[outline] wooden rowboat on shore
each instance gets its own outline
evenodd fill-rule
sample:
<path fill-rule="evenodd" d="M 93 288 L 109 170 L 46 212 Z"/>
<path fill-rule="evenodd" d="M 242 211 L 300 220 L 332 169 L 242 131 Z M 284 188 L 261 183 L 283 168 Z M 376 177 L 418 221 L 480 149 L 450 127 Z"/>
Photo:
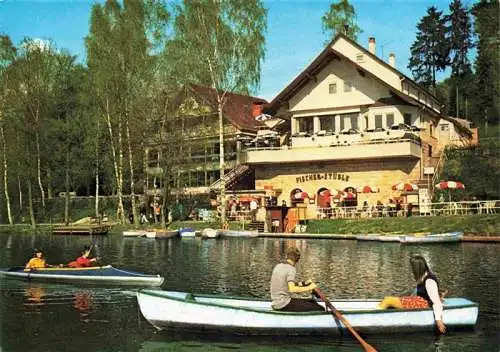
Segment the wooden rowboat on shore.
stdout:
<path fill-rule="evenodd" d="M 115 268 L 110 265 L 105 266 L 78 268 L 57 268 L 59 267 L 49 268 L 26 269 L 23 267 L 17 267 L 0 269 L 0 276 L 8 278 L 20 279 L 30 281 L 44 281 L 62 283 L 94 284 L 115 285 L 154 286 L 159 286 L 163 283 L 164 278 L 158 275 L 152 275 Z"/>
<path fill-rule="evenodd" d="M 303 312 L 297 313 L 276 311 L 272 309 L 270 301 L 261 299 L 208 295 L 195 295 L 183 292 L 148 290 L 140 290 L 136 293 L 142 315 L 157 329 L 182 329 L 196 331 L 228 332 L 253 335 L 268 334 L 288 335 L 315 334 L 342 334 L 346 328 L 342 323 L 333 319 L 330 312 Z M 338 300 L 331 302 L 342 314 L 356 331 L 363 333 L 382 333 L 402 331 L 434 331 L 435 323 L 432 309 L 395 309 L 383 310 L 377 309 L 378 300 Z M 476 323 L 478 315 L 478 304 L 463 298 L 447 298 L 444 302 L 443 321 L 449 329 L 468 327 L 472 328 Z"/>

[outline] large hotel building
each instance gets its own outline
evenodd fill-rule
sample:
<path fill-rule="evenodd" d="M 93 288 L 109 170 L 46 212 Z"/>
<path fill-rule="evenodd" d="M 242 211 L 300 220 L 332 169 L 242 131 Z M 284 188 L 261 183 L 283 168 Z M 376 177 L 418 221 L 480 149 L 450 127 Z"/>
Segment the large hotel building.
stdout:
<path fill-rule="evenodd" d="M 366 200 L 371 206 L 380 200 L 385 203 L 391 198 L 412 196 L 412 203 L 421 202 L 432 195 L 432 184 L 440 166 L 444 148 L 451 145 L 466 146 L 477 143 L 477 129 L 472 129 L 468 121 L 441 114 L 442 105 L 433 94 L 396 69 L 394 54 L 390 54 L 388 63 L 376 56 L 374 38 L 370 38 L 367 49 L 339 33 L 305 69 L 270 102 L 258 98 L 228 93 L 223 111 L 225 120 L 224 135 L 226 150 L 225 182 L 229 197 L 239 197 L 243 202 L 255 196 L 275 196 L 279 205 L 284 201 L 290 206 L 306 201 L 311 210 L 310 214 L 315 214 L 315 207 L 328 206 L 332 195 L 351 198 L 351 205 L 360 206 Z M 204 137 L 207 141 L 200 150 L 191 150 L 192 164 L 186 166 L 182 179 L 186 180 L 182 191 L 190 193 L 203 193 L 216 192 L 220 188 L 218 154 L 218 133 Z M 217 117 L 214 90 L 195 86 L 190 89 L 190 97 L 206 108 L 200 119 L 200 123 L 216 123 Z M 394 185 L 403 182 L 415 184 L 421 189 L 417 192 L 393 190 Z M 376 193 L 361 191 L 369 185 Z"/>

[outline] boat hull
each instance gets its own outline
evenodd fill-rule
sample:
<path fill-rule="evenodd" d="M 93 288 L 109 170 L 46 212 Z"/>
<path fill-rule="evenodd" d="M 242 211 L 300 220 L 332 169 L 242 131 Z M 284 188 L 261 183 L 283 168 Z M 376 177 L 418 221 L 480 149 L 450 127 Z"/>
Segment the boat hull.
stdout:
<path fill-rule="evenodd" d="M 432 234 L 424 236 L 400 236 L 400 242 L 405 244 L 420 243 L 450 243 L 459 242 L 462 240 L 463 234 L 462 232 L 450 232 L 452 233 Z"/>
<path fill-rule="evenodd" d="M 18 268 L 0 269 L 0 276 L 8 278 L 19 279 L 29 281 L 39 281 L 63 283 L 91 284 L 110 285 L 154 286 L 159 286 L 163 283 L 164 278 L 158 275 L 151 275 L 118 269 L 108 265 L 109 266 L 82 268 L 48 268 L 29 270 L 22 268 Z"/>
<path fill-rule="evenodd" d="M 186 329 L 196 331 L 220 331 L 244 334 L 300 335 L 346 333 L 344 324 L 332 318 L 331 312 L 318 312 L 296 313 L 273 311 L 269 301 L 263 300 L 247 300 L 242 298 L 193 295 L 179 292 L 140 290 L 137 294 L 140 310 L 145 318 L 158 329 Z M 380 333 L 414 331 L 432 331 L 436 328 L 432 309 L 398 310 L 379 310 L 375 308 L 379 300 L 344 300 L 332 302 L 355 329 L 363 333 Z M 477 321 L 478 305 L 464 298 L 450 298 L 445 301 L 444 322 L 450 329 L 473 327 Z"/>
<path fill-rule="evenodd" d="M 177 230 L 168 230 L 162 231 L 164 230 L 160 230 L 158 231 L 150 231 L 146 232 L 146 237 L 148 238 L 161 239 L 165 239 L 177 237 L 179 234 Z"/>
<path fill-rule="evenodd" d="M 142 237 L 146 236 L 147 232 L 146 230 L 130 230 L 126 231 L 123 231 L 122 234 L 125 237 Z"/>
<path fill-rule="evenodd" d="M 258 231 L 248 231 L 240 230 L 242 231 L 234 230 L 221 230 L 220 233 L 222 237 L 258 237 Z"/>

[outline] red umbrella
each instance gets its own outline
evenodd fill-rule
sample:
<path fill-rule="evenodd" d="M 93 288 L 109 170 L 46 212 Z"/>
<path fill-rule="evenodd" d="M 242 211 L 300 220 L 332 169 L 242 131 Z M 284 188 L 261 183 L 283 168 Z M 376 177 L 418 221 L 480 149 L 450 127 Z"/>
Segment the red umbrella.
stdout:
<path fill-rule="evenodd" d="M 440 181 L 439 183 L 435 185 L 435 188 L 439 190 L 443 190 L 448 189 L 449 200 L 451 203 L 451 194 L 450 190 L 453 189 L 465 189 L 465 187 L 463 183 L 456 181 Z"/>
<path fill-rule="evenodd" d="M 310 198 L 307 192 L 298 192 L 294 194 L 294 198 L 297 199 L 299 199 Z"/>
<path fill-rule="evenodd" d="M 402 182 L 392 186 L 392 190 L 405 191 L 407 192 L 412 191 L 418 190 L 420 188 L 416 185 L 411 183 L 406 183 Z"/>
<path fill-rule="evenodd" d="M 356 198 L 356 194 L 351 192 L 343 192 L 342 194 L 342 198 L 345 199 L 354 199 Z"/>
<path fill-rule="evenodd" d="M 456 181 L 440 181 L 439 183 L 435 185 L 435 188 L 438 189 L 442 190 L 447 189 L 465 189 L 465 187 L 463 183 Z"/>
<path fill-rule="evenodd" d="M 359 187 L 356 189 L 357 193 L 375 193 L 379 192 L 379 188 L 374 186 L 368 185 L 364 185 L 366 186 Z"/>

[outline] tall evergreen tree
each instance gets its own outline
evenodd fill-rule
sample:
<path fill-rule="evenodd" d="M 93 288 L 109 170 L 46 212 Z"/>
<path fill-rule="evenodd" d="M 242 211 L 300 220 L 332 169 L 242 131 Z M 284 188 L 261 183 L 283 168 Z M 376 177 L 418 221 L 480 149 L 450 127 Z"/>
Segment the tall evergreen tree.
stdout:
<path fill-rule="evenodd" d="M 411 47 L 411 55 L 408 67 L 412 72 L 414 79 L 418 82 L 427 87 L 436 87 L 436 72 L 444 70 L 448 63 L 449 46 L 445 37 L 446 32 L 445 19 L 440 10 L 439 12 L 435 6 L 430 6 L 427 11 L 427 15 L 422 18 L 417 26 L 418 31 L 416 40 Z"/>
<path fill-rule="evenodd" d="M 447 35 L 450 52 L 450 63 L 452 71 L 452 75 L 460 75 L 469 71 L 470 71 L 470 64 L 468 56 L 469 50 L 474 47 L 472 40 L 472 26 L 469 13 L 460 0 L 453 0 L 449 7 L 450 13 L 444 17 L 447 23 Z"/>
<path fill-rule="evenodd" d="M 477 57 L 475 65 L 477 92 L 475 96 L 473 110 L 475 122 L 482 124 L 498 124 L 500 116 L 500 90 L 499 53 L 500 43 L 499 22 L 500 6 L 498 0 L 481 0 L 473 6 L 472 13 L 475 17 L 474 26 L 477 37 Z"/>
<path fill-rule="evenodd" d="M 449 6 L 449 14 L 445 16 L 447 27 L 447 35 L 450 51 L 450 64 L 452 72 L 449 90 L 448 113 L 455 116 L 466 117 L 468 101 L 473 94 L 471 90 L 473 86 L 469 83 L 473 77 L 468 55 L 470 49 L 474 46 L 472 40 L 472 26 L 469 13 L 460 0 L 454 0 Z"/>
<path fill-rule="evenodd" d="M 357 25 L 356 16 L 356 12 L 353 5 L 347 0 L 340 0 L 337 2 L 330 3 L 329 11 L 325 12 L 321 19 L 322 21 L 322 27 L 323 33 L 327 35 L 326 42 L 328 42 L 339 33 L 343 33 L 355 41 L 357 40 L 357 36 L 362 32 L 361 28 Z"/>

